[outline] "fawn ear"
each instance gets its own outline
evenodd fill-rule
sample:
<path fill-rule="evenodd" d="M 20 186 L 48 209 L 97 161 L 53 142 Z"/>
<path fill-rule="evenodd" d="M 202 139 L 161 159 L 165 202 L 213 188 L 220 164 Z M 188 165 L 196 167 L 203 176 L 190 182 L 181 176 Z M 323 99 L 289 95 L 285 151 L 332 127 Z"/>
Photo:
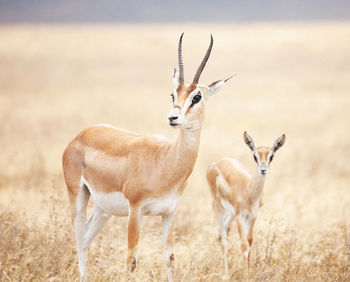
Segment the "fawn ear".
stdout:
<path fill-rule="evenodd" d="M 285 138 L 285 134 L 284 134 L 276 140 L 273 145 L 271 149 L 272 149 L 273 152 L 275 152 L 281 147 L 282 147 L 285 142 L 286 136 Z"/>
<path fill-rule="evenodd" d="M 236 75 L 236 74 L 224 80 L 219 80 L 212 83 L 208 86 L 209 91 L 208 92 L 207 99 L 220 90 L 221 90 L 224 85 Z"/>
<path fill-rule="evenodd" d="M 179 82 L 179 72 L 175 67 L 173 73 L 172 77 L 173 81 L 173 82 L 176 88 L 178 86 Z"/>
<path fill-rule="evenodd" d="M 255 144 L 251 136 L 245 131 L 244 134 L 244 140 L 245 142 L 252 151 L 256 150 L 255 149 Z"/>

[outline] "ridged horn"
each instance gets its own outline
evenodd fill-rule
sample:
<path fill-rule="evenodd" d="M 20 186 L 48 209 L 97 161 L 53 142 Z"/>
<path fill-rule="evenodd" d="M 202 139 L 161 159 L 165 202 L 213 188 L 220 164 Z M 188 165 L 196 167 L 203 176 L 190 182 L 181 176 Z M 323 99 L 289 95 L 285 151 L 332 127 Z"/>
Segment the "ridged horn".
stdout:
<path fill-rule="evenodd" d="M 182 33 L 182 35 L 180 37 L 178 47 L 178 57 L 179 73 L 179 83 L 184 83 L 184 70 L 182 54 L 182 40 L 184 33 Z"/>
<path fill-rule="evenodd" d="M 194 85 L 195 84 L 198 84 L 199 79 L 204 68 L 210 55 L 212 49 L 213 43 L 213 38 L 211 34 L 211 41 L 207 51 L 199 67 L 193 80 Z"/>

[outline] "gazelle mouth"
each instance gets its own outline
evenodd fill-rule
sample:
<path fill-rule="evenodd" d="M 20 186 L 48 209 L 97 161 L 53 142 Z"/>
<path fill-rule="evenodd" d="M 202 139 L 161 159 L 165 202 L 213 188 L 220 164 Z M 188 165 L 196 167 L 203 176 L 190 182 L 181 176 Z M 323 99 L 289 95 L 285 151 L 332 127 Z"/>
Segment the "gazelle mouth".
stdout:
<path fill-rule="evenodd" d="M 176 123 L 172 122 L 169 122 L 169 124 L 170 126 L 175 128 L 176 127 L 180 126 L 181 124 Z"/>

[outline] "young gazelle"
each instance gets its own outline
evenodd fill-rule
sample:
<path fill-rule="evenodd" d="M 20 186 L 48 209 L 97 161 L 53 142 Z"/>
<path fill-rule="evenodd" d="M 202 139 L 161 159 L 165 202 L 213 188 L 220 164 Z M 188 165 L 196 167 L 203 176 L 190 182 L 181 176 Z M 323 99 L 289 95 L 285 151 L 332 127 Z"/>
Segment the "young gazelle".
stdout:
<path fill-rule="evenodd" d="M 163 228 L 164 258 L 168 269 L 168 280 L 172 282 L 174 275 L 174 255 L 172 249 L 172 241 L 173 219 L 178 201 L 184 190 L 195 163 L 199 146 L 202 123 L 207 99 L 222 88 L 229 79 L 216 81 L 208 86 L 198 85 L 198 81 L 208 59 L 213 45 L 213 38 L 191 84 L 184 85 L 184 70 L 182 58 L 182 34 L 179 41 L 178 52 L 179 73 L 175 68 L 173 75 L 174 89 L 171 95 L 173 105 L 168 118 L 169 126 L 179 129 L 180 133 L 176 141 L 172 142 L 157 135 L 147 135 L 134 133 L 106 125 L 93 126 L 83 130 L 70 142 L 63 154 L 63 170 L 69 196 L 72 220 L 75 230 L 81 280 L 86 276 L 86 265 L 88 249 L 91 242 L 111 216 L 128 216 L 128 244 L 127 267 L 130 272 L 135 271 L 137 259 L 136 255 L 139 236 L 140 224 L 142 215 L 162 216 Z M 91 218 L 86 222 L 86 210 L 90 194 L 95 202 Z"/>
<path fill-rule="evenodd" d="M 237 160 L 230 158 L 223 159 L 210 165 L 207 172 L 207 178 L 213 199 L 213 207 L 220 224 L 219 235 L 224 257 L 223 261 L 225 274 L 228 278 L 227 253 L 227 235 L 230 224 L 236 215 L 237 226 L 241 242 L 241 250 L 245 264 L 245 275 L 247 278 L 249 265 L 250 250 L 253 240 L 253 230 L 259 207 L 262 206 L 262 194 L 268 167 L 272 160 L 276 151 L 285 143 L 285 134 L 276 140 L 272 147 L 256 147 L 252 138 L 244 131 L 244 141 L 252 151 L 254 159 L 257 164 L 257 169 L 253 176 L 248 173 Z"/>

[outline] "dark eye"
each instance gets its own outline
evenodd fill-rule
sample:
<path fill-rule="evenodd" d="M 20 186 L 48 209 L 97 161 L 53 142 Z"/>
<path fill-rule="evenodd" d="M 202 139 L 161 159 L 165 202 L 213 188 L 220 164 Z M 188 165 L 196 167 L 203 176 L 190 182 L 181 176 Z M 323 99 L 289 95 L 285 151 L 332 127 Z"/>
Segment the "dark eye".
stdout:
<path fill-rule="evenodd" d="M 255 154 L 253 155 L 255 162 L 258 162 L 256 155 Z"/>
<path fill-rule="evenodd" d="M 175 101 L 175 97 L 173 93 L 170 94 L 170 95 L 172 99 L 173 103 Z"/>
<path fill-rule="evenodd" d="M 198 94 L 193 97 L 191 106 L 192 106 L 197 103 L 201 100 L 201 95 Z"/>
<path fill-rule="evenodd" d="M 273 160 L 274 156 L 273 153 L 271 156 L 270 154 L 269 161 L 271 162 Z"/>

